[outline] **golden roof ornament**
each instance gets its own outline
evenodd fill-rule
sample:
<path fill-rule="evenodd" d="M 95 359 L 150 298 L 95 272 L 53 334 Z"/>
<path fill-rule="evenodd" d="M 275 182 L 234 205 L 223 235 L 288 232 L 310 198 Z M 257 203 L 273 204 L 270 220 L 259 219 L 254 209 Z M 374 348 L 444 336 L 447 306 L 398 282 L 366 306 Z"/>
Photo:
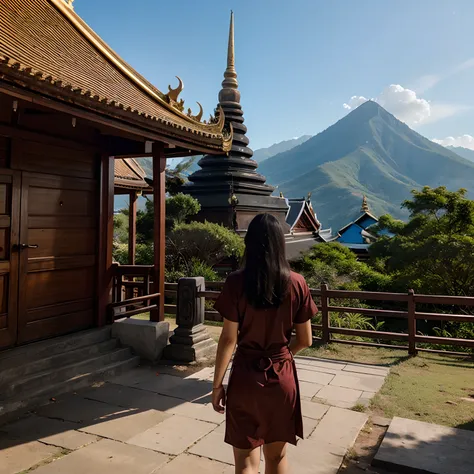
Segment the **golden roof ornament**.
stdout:
<path fill-rule="evenodd" d="M 368 204 L 366 195 L 364 195 L 363 198 L 362 202 L 361 211 L 362 213 L 366 213 L 370 212 L 370 210 Z"/>
<path fill-rule="evenodd" d="M 66 0 L 66 4 L 72 9 L 74 9 L 73 4 L 74 0 Z"/>
<path fill-rule="evenodd" d="M 177 109 L 182 112 L 184 111 L 184 100 L 182 99 L 178 101 L 178 98 L 184 87 L 183 81 L 178 76 L 174 76 L 178 79 L 178 87 L 174 89 L 168 84 L 168 92 L 165 96 L 166 101 L 171 105 Z"/>
<path fill-rule="evenodd" d="M 192 113 L 192 112 L 191 108 L 188 108 L 188 110 L 187 115 L 192 119 L 199 122 L 201 121 L 203 114 L 203 110 L 202 106 L 198 101 L 197 103 L 198 105 L 200 110 L 198 114 L 194 116 Z"/>

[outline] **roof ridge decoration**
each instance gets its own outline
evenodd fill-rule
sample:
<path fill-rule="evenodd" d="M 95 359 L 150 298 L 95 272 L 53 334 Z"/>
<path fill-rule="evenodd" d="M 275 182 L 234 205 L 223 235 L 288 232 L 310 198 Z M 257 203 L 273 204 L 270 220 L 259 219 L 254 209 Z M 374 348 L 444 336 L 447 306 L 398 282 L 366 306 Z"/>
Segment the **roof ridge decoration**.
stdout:
<path fill-rule="evenodd" d="M 221 120 L 205 123 L 195 120 L 201 114 L 193 115 L 184 114 L 184 100 L 177 101 L 179 94 L 184 89 L 181 79 L 177 79 L 181 82 L 176 90 L 168 86 L 169 92 L 165 95 L 150 83 L 127 63 L 100 38 L 74 11 L 71 4 L 67 3 L 63 0 L 47 0 L 59 10 L 84 38 L 108 60 L 124 75 L 140 89 L 150 97 L 164 107 L 180 116 L 183 119 L 194 124 L 199 123 L 202 127 L 204 131 L 211 133 L 221 133 L 224 125 L 224 118 L 223 113 Z"/>

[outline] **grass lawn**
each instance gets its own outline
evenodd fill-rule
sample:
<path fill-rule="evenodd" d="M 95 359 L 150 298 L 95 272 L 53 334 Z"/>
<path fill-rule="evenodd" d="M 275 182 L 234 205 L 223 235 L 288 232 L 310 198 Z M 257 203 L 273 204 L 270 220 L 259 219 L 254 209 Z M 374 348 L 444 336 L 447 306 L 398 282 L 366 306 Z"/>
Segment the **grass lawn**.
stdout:
<path fill-rule="evenodd" d="M 383 387 L 373 400 L 371 410 L 374 414 L 385 416 L 390 418 L 396 416 L 465 429 L 474 430 L 474 359 L 470 357 L 460 357 L 421 353 L 417 357 L 409 358 L 406 351 L 345 345 L 339 344 L 315 347 L 303 351 L 302 355 L 380 365 L 391 367 L 391 371 Z"/>

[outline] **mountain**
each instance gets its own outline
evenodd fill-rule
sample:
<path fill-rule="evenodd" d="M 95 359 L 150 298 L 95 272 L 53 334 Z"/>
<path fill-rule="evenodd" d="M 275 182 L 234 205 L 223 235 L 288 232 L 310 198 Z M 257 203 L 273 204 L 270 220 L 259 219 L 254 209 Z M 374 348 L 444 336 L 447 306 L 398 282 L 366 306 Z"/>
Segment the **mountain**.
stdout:
<path fill-rule="evenodd" d="M 278 186 L 277 192 L 282 192 L 288 198 L 302 197 L 311 191 L 313 205 L 324 226 L 332 226 L 335 231 L 359 216 L 363 194 L 367 196 L 372 213 L 379 215 L 389 213 L 398 218 L 406 218 L 408 214 L 400 208 L 401 202 L 410 197 L 410 191 L 428 185 L 434 187 L 443 185 L 454 191 L 464 186 L 474 198 L 474 164 L 442 146 L 432 142 L 409 128 L 375 102 L 369 100 L 327 129 L 297 147 L 265 160 L 259 168 L 259 172 L 267 177 L 267 183 Z"/>
<path fill-rule="evenodd" d="M 270 147 L 258 149 L 254 151 L 253 159 L 258 163 L 260 163 L 269 158 L 276 155 L 287 151 L 303 143 L 312 137 L 309 135 L 303 135 L 301 137 L 283 141 L 272 145 Z"/>
<path fill-rule="evenodd" d="M 445 147 L 458 155 L 464 158 L 474 162 L 474 150 L 468 149 L 469 148 L 450 146 Z"/>

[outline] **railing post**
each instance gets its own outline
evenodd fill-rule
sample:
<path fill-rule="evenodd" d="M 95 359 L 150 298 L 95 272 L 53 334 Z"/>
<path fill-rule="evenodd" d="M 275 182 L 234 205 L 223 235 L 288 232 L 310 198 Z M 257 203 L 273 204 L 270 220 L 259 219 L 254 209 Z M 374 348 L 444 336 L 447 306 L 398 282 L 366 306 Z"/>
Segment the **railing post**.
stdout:
<path fill-rule="evenodd" d="M 416 328 L 415 305 L 415 297 L 414 290 L 409 290 L 408 295 L 408 339 L 409 345 L 408 349 L 409 355 L 414 356 L 417 354 L 416 345 Z"/>
<path fill-rule="evenodd" d="M 322 340 L 323 344 L 328 344 L 331 338 L 330 335 L 330 321 L 328 307 L 329 306 L 327 292 L 329 287 L 325 284 L 321 284 L 321 304 L 322 326 Z"/>
<path fill-rule="evenodd" d="M 193 362 L 207 357 L 215 353 L 216 348 L 216 344 L 210 337 L 204 325 L 205 307 L 205 300 L 202 296 L 198 296 L 198 292 L 205 291 L 205 282 L 203 277 L 196 277 L 194 278 L 181 278 L 178 283 L 177 302 L 177 312 L 176 321 L 178 326 L 175 330 L 173 335 L 170 339 L 170 343 L 165 350 L 165 355 L 166 359 L 186 362 Z"/>

